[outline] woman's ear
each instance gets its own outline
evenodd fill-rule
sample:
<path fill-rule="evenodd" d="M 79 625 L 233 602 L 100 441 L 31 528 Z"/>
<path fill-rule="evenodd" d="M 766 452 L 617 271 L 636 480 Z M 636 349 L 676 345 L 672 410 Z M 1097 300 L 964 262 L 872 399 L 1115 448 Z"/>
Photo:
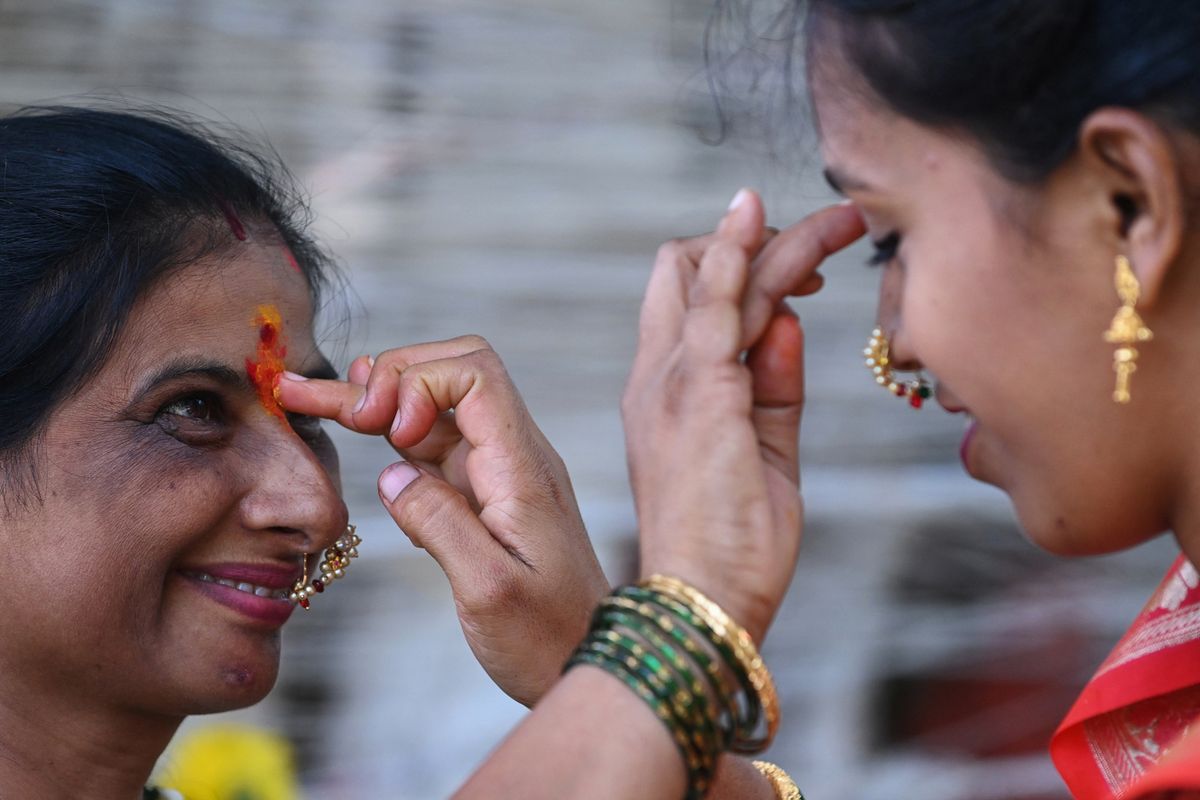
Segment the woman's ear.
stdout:
<path fill-rule="evenodd" d="M 1110 218 L 1106 223 L 1117 246 L 1129 259 L 1141 285 L 1140 308 L 1149 309 L 1157 302 L 1181 251 L 1187 224 L 1180 159 L 1174 143 L 1161 126 L 1142 113 L 1122 108 L 1102 108 L 1092 113 L 1082 124 L 1079 137 L 1079 153 L 1082 163 L 1106 194 Z"/>

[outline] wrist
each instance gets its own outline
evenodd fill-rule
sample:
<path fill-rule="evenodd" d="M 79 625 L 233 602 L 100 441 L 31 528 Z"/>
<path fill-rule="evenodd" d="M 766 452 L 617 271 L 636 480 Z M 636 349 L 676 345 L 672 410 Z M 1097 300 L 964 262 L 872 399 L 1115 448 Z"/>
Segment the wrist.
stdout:
<path fill-rule="evenodd" d="M 719 754 L 725 751 L 755 753 L 767 749 L 779 725 L 779 708 L 774 683 L 749 635 L 710 598 L 677 578 L 655 575 L 638 584 L 622 587 L 599 603 L 590 632 L 566 666 L 589 665 L 609 673 L 649 707 L 669 733 L 687 770 L 689 798 L 701 798 L 711 789 Z"/>
<path fill-rule="evenodd" d="M 709 573 L 689 564 L 673 564 L 665 560 L 655 561 L 644 559 L 644 565 L 639 573 L 638 582 L 643 584 L 653 576 L 660 575 L 673 577 L 696 589 L 712 601 L 734 622 L 748 633 L 756 646 L 761 645 L 764 640 L 775 610 L 768 600 L 741 590 L 725 576 Z"/>

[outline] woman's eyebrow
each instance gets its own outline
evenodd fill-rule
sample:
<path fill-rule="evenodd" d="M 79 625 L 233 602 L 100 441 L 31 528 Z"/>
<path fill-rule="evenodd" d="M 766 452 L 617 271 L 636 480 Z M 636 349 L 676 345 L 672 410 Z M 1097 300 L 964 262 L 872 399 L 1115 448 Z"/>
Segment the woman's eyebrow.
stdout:
<path fill-rule="evenodd" d="M 204 377 L 235 390 L 255 391 L 246 373 L 235 369 L 223 362 L 192 359 L 182 359 L 167 364 L 142 383 L 136 394 L 141 395 L 147 392 L 156 385 L 186 377 Z M 324 356 L 314 359 L 312 365 L 301 371 L 305 377 L 316 379 L 338 379 L 338 372 Z"/>
<path fill-rule="evenodd" d="M 160 384 L 186 377 L 204 377 L 233 389 L 253 391 L 247 375 L 222 362 L 196 359 L 181 359 L 163 366 L 141 384 L 136 394 L 140 396 Z"/>

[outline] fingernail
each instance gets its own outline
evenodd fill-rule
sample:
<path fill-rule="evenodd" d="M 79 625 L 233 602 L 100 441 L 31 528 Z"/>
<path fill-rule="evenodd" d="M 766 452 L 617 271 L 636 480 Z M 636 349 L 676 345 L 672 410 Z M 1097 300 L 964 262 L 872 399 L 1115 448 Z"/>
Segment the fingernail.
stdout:
<path fill-rule="evenodd" d="M 364 408 L 368 395 L 365 390 L 362 395 L 357 402 L 352 411 L 352 413 L 357 414 Z"/>
<path fill-rule="evenodd" d="M 727 213 L 733 211 L 742 205 L 749 196 L 749 191 L 743 187 L 734 196 L 727 210 Z"/>
<path fill-rule="evenodd" d="M 367 355 L 367 363 L 369 368 L 373 368 L 375 364 L 375 359 L 372 355 Z"/>
<path fill-rule="evenodd" d="M 310 379 L 302 375 L 288 371 L 284 371 L 280 374 L 282 378 L 290 381 L 299 382 L 304 382 Z"/>
<path fill-rule="evenodd" d="M 379 483 L 380 493 L 387 504 L 393 503 L 402 491 L 421 475 L 419 471 L 405 462 L 399 462 L 386 469 L 380 477 Z"/>
<path fill-rule="evenodd" d="M 401 422 L 401 414 L 399 410 L 394 418 L 394 419 L 390 429 L 389 435 L 394 435 L 397 430 L 400 426 Z"/>

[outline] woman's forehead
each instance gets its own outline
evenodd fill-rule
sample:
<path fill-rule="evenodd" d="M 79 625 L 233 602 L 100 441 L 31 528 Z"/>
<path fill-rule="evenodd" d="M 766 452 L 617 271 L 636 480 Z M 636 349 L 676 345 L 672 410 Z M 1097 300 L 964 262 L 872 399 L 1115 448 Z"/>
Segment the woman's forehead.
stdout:
<path fill-rule="evenodd" d="M 289 342 L 297 358 L 303 360 L 316 349 L 312 339 L 313 305 L 306 279 L 290 266 L 281 248 L 249 245 L 238 248 L 237 254 L 206 259 L 177 271 L 149 292 L 135 306 L 114 349 L 112 361 L 125 361 L 125 371 L 140 372 L 158 367 L 167 359 L 204 356 L 237 365 L 254 354 L 261 338 L 263 308 L 272 308 L 279 335 Z"/>

